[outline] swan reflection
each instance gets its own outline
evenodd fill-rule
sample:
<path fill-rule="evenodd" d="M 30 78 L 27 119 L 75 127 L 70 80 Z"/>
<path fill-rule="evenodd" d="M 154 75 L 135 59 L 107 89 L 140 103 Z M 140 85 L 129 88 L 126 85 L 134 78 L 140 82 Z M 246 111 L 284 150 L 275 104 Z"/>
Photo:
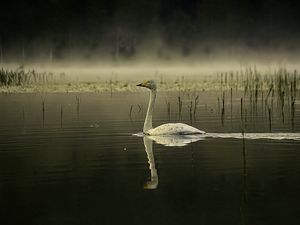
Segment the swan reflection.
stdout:
<path fill-rule="evenodd" d="M 144 135 L 143 133 L 133 134 L 143 138 L 145 149 L 148 159 L 149 167 L 151 174 L 151 180 L 146 182 L 144 186 L 145 189 L 156 189 L 158 186 L 158 177 L 152 146 L 154 141 L 159 144 L 170 147 L 171 146 L 176 146 L 180 147 L 185 146 L 193 142 L 201 140 L 216 138 L 225 138 L 240 139 L 255 140 L 259 139 L 274 140 L 282 141 L 283 140 L 300 141 L 300 133 L 245 133 L 244 135 L 241 133 L 209 133 L 197 135 L 174 135 L 156 136 Z"/>
<path fill-rule="evenodd" d="M 143 138 L 145 149 L 147 155 L 149 166 L 149 168 L 151 172 L 151 180 L 146 182 L 145 181 L 144 188 L 147 189 L 156 189 L 158 185 L 158 177 L 157 170 L 155 166 L 155 161 L 152 147 L 153 145 L 153 141 L 146 136 L 143 137 Z"/>
<path fill-rule="evenodd" d="M 203 135 L 170 135 L 166 136 L 148 136 L 146 137 L 154 141 L 158 144 L 171 147 L 174 146 L 180 147 L 185 146 L 193 142 L 199 141 L 200 140 L 204 140 L 204 139 Z"/>
<path fill-rule="evenodd" d="M 190 143 L 198 141 L 204 139 L 198 135 L 181 135 L 159 136 L 150 136 L 144 135 L 143 138 L 144 145 L 148 160 L 151 176 L 150 180 L 145 182 L 144 187 L 146 189 L 156 189 L 158 186 L 158 177 L 153 151 L 153 141 L 154 141 L 159 144 L 161 144 L 165 146 L 184 146 Z"/>

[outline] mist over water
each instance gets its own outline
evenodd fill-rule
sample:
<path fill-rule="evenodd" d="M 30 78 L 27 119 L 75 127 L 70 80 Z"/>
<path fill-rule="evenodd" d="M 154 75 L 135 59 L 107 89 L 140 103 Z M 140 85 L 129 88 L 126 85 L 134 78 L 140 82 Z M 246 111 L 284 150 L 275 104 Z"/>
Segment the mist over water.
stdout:
<path fill-rule="evenodd" d="M 249 69 L 254 70 L 263 75 L 271 75 L 282 69 L 286 70 L 290 73 L 296 71 L 300 71 L 300 64 L 296 62 L 282 60 L 279 64 L 275 61 L 266 63 L 262 61 L 248 61 L 244 63 L 236 61 L 216 61 L 212 60 L 186 61 L 175 60 L 165 61 L 152 61 L 134 60 L 126 62 L 122 61 L 118 62 L 105 62 L 100 60 L 95 62 L 81 61 L 64 61 L 51 64 L 40 62 L 21 64 L 15 62 L 13 63 L 6 63 L 1 65 L 4 70 L 17 70 L 21 67 L 26 71 L 30 71 L 34 70 L 38 73 L 51 73 L 59 78 L 62 73 L 65 78 L 63 81 L 76 82 L 101 82 L 109 80 L 126 82 L 127 81 L 139 81 L 152 79 L 157 81 L 166 80 L 172 81 L 184 78 L 187 80 L 202 80 L 206 78 L 209 80 L 214 78 L 217 74 L 226 73 L 242 73 Z"/>

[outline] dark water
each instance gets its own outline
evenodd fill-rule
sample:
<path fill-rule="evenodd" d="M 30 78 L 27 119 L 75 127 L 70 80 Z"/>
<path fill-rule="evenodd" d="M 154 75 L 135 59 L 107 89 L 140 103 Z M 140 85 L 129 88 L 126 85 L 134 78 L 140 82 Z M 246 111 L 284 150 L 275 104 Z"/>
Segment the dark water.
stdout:
<path fill-rule="evenodd" d="M 148 92 L 132 94 L 128 93 L 112 94 L 77 94 L 80 99 L 79 111 L 77 111 L 76 94 L 14 94 L 0 96 L 0 224 L 56 225 L 61 224 L 244 224 L 300 224 L 300 144 L 298 132 L 300 132 L 300 117 L 297 103 L 294 119 L 286 110 L 284 122 L 282 118 L 282 113 L 274 109 L 271 127 L 263 107 L 259 105 L 256 113 L 250 113 L 250 108 L 242 125 L 240 111 L 240 99 L 238 94 L 234 95 L 233 106 L 227 101 L 224 116 L 218 104 L 216 93 L 200 93 L 199 103 L 195 115 L 190 116 L 189 105 L 193 97 L 183 96 L 183 106 L 181 120 L 178 112 L 177 93 L 159 93 L 154 118 L 154 126 L 169 121 L 182 121 L 213 134 L 184 146 L 164 146 L 168 143 L 182 144 L 182 140 L 154 140 L 132 135 L 141 131 L 148 100 Z M 287 133 L 286 138 L 281 140 L 277 132 Z M 241 138 L 242 127 L 250 136 L 245 135 L 246 139 Z M 167 112 L 167 101 L 171 102 L 171 114 Z M 43 119 L 42 100 L 44 103 L 44 122 Z"/>

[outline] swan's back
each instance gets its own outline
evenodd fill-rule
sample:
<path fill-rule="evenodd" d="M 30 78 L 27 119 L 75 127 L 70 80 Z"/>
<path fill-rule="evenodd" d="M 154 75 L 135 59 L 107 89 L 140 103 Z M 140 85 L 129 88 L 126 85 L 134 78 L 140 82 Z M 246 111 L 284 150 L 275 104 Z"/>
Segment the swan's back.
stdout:
<path fill-rule="evenodd" d="M 146 134 L 153 136 L 160 135 L 181 135 L 200 134 L 205 134 L 205 132 L 193 127 L 183 123 L 167 123 L 151 129 L 146 132 Z"/>

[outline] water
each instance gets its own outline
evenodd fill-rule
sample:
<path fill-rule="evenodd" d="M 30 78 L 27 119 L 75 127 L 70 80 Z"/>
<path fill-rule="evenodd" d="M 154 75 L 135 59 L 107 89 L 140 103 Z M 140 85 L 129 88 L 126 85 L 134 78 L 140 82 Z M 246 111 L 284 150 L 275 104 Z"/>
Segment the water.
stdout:
<path fill-rule="evenodd" d="M 221 94 L 210 92 L 199 93 L 200 97 L 196 114 L 191 116 L 188 106 L 193 97 L 186 95 L 182 96 L 183 104 L 181 119 L 178 112 L 177 93 L 159 93 L 154 116 L 154 126 L 169 121 L 180 121 L 190 124 L 208 132 L 204 137 L 188 137 L 182 140 L 175 137 L 152 138 L 135 135 L 141 132 L 148 100 L 148 92 L 137 93 L 89 94 L 22 94 L 0 95 L 0 200 L 1 224 L 144 224 L 299 224 L 300 206 L 300 154 L 299 149 L 300 115 L 298 102 L 293 120 L 286 109 L 284 123 L 281 112 L 274 109 L 271 128 L 263 107 L 259 106 L 255 113 L 250 113 L 249 105 L 245 104 L 248 113 L 241 123 L 239 93 L 234 94 L 233 105 L 226 101 L 226 108 L 223 116 L 217 99 Z M 80 98 L 79 111 L 77 107 L 76 96 Z M 167 111 L 168 100 L 171 106 L 170 115 Z M 44 122 L 42 106 L 44 100 Z"/>

